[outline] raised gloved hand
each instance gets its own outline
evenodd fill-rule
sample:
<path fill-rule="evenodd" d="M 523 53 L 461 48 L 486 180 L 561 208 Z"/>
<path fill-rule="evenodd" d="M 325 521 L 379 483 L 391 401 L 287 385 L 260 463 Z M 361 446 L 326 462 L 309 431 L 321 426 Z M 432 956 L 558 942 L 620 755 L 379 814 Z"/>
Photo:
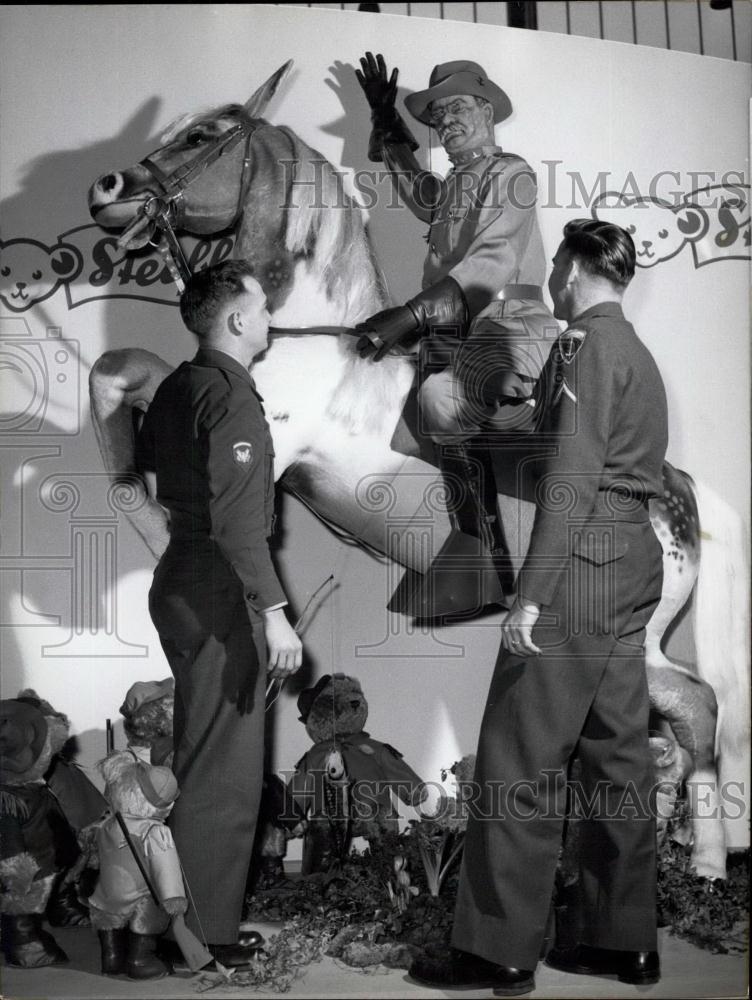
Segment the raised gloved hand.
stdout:
<path fill-rule="evenodd" d="M 409 300 L 405 305 L 384 310 L 357 325 L 355 331 L 362 334 L 355 347 L 362 358 L 373 356 L 373 360 L 380 361 L 389 350 L 412 334 L 435 333 L 439 328 L 442 337 L 448 337 L 459 342 L 464 335 L 468 318 L 468 310 L 462 289 L 452 277 L 446 277 Z"/>
<path fill-rule="evenodd" d="M 368 155 L 372 162 L 383 162 L 382 149 L 384 145 L 406 143 L 412 151 L 418 148 L 418 143 L 397 111 L 395 105 L 397 89 L 398 69 L 394 68 L 389 78 L 383 56 L 368 52 L 360 60 L 361 70 L 354 71 L 371 109 L 371 119 L 374 126 L 370 137 Z"/>

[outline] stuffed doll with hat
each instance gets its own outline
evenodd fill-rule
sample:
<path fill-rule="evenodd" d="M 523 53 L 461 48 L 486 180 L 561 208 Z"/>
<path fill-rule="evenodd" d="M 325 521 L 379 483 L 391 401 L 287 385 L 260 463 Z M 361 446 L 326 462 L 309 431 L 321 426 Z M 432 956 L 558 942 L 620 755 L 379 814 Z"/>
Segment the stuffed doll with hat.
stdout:
<path fill-rule="evenodd" d="M 160 681 L 144 681 L 134 683 L 129 689 L 119 710 L 124 719 L 124 729 L 129 747 L 145 760 L 155 765 L 172 766 L 173 750 L 174 678 L 170 676 Z"/>
<path fill-rule="evenodd" d="M 131 750 L 113 752 L 99 764 L 105 783 L 105 796 L 112 811 L 98 827 L 99 878 L 89 901 L 92 925 L 97 929 L 100 941 L 102 973 L 106 975 L 126 974 L 133 979 L 153 979 L 167 974 L 171 970 L 156 954 L 158 937 L 168 928 L 172 916 L 185 913 L 187 904 L 179 860 L 173 838 L 165 822 L 179 793 L 176 780 L 170 768 L 146 764 Z"/>
<path fill-rule="evenodd" d="M 20 692 L 16 700 L 30 704 L 39 709 L 48 721 L 52 755 L 44 779 L 83 849 L 74 865 L 58 873 L 45 912 L 46 918 L 53 927 L 89 926 L 88 906 L 83 902 L 93 888 L 94 868 L 87 867 L 89 856 L 85 848 L 87 840 L 86 828 L 101 818 L 107 807 L 105 799 L 74 759 L 78 749 L 76 738 L 70 735 L 70 721 L 65 714 L 55 709 L 31 688 Z M 69 840 L 71 835 L 66 832 L 64 836 Z"/>
<path fill-rule="evenodd" d="M 34 968 L 67 962 L 67 956 L 54 939 L 41 925 L 55 883 L 61 873 L 73 865 L 79 853 L 76 836 L 44 779 L 54 753 L 68 738 L 67 725 L 54 714 L 46 716 L 36 700 L 18 699 L 0 700 L 0 869 L 2 948 L 8 964 L 25 968 Z"/>
<path fill-rule="evenodd" d="M 321 871 L 343 860 L 355 835 L 373 839 L 385 832 L 398 832 L 399 824 L 392 798 L 392 792 L 408 805 L 417 806 L 425 799 L 425 783 L 404 761 L 402 755 L 390 745 L 371 738 L 364 728 L 368 714 L 368 704 L 357 678 L 338 673 L 323 676 L 316 685 L 301 692 L 298 699 L 300 718 L 314 744 L 297 764 L 287 787 L 308 819 L 303 852 L 303 874 Z"/>

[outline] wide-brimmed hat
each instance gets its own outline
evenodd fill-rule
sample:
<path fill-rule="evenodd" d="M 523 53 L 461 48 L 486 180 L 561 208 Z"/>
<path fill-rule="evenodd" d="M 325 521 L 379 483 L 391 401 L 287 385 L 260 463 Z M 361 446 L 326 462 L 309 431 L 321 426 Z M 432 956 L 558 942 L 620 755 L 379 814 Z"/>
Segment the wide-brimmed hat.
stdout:
<path fill-rule="evenodd" d="M 329 685 L 332 680 L 332 676 L 327 674 L 322 676 L 315 685 L 301 691 L 298 697 L 297 702 L 298 711 L 300 712 L 299 721 L 306 723 L 314 702 L 321 692 Z"/>
<path fill-rule="evenodd" d="M 411 115 L 425 124 L 430 124 L 429 105 L 438 98 L 460 95 L 472 95 L 486 98 L 493 107 L 495 124 L 505 120 L 512 112 L 512 104 L 507 94 L 488 77 L 484 69 L 477 63 L 465 60 L 459 60 L 437 65 L 432 71 L 427 89 L 408 95 L 405 99 L 405 106 Z"/>
<path fill-rule="evenodd" d="M 0 773 L 23 774 L 30 770 L 39 758 L 44 748 L 48 730 L 47 722 L 41 711 L 29 702 L 12 699 L 0 701 Z"/>

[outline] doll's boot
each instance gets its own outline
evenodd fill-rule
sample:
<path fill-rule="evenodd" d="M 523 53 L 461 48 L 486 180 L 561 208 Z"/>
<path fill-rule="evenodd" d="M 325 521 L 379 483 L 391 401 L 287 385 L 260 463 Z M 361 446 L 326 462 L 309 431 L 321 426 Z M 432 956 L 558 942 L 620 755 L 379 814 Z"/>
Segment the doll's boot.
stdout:
<path fill-rule="evenodd" d="M 127 972 L 128 978 L 142 980 L 160 978 L 170 973 L 170 969 L 156 954 L 158 936 L 137 934 L 130 932 L 128 937 Z"/>
<path fill-rule="evenodd" d="M 128 957 L 128 928 L 98 930 L 101 954 L 101 970 L 103 975 L 119 975 L 126 972 Z"/>
<path fill-rule="evenodd" d="M 23 968 L 36 968 L 64 963 L 68 961 L 68 957 L 51 935 L 42 929 L 42 914 L 3 914 L 1 923 L 2 935 L 2 948 L 6 961 L 10 965 Z"/>
<path fill-rule="evenodd" d="M 73 883 L 58 880 L 54 887 L 46 908 L 46 917 L 52 927 L 86 927 L 90 926 L 89 912 L 87 907 L 82 904 L 78 898 L 77 886 Z"/>

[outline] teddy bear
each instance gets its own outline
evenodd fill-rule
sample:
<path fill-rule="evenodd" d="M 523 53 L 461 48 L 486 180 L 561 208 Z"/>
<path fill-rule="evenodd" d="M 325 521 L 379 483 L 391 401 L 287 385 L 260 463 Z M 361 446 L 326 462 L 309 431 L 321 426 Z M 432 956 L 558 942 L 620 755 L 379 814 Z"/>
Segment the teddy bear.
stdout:
<path fill-rule="evenodd" d="M 57 799 L 44 780 L 53 756 L 68 739 L 68 726 L 57 714 L 45 714 L 35 697 L 0 700 L 0 890 L 0 920 L 2 931 L 2 949 L 9 964 L 24 968 L 34 968 L 67 962 L 67 956 L 54 939 L 42 926 L 44 914 L 57 879 L 76 862 L 79 852 L 76 836 L 65 816 Z"/>
<path fill-rule="evenodd" d="M 173 751 L 174 677 L 169 677 L 159 681 L 144 681 L 134 683 L 129 689 L 119 710 L 124 720 L 124 730 L 129 746 L 149 763 L 172 767 Z"/>
<path fill-rule="evenodd" d="M 105 782 L 105 795 L 111 811 L 98 826 L 96 835 L 99 860 L 99 877 L 89 901 L 91 921 L 99 936 L 101 952 L 101 968 L 104 975 L 126 974 L 131 979 L 144 980 L 162 977 L 172 971 L 156 954 L 158 939 L 168 927 L 173 916 L 187 912 L 187 901 L 177 851 L 171 834 L 165 822 L 179 793 L 175 777 L 169 768 L 147 764 L 131 750 L 111 752 L 98 766 Z M 142 872 L 142 865 L 149 878 L 150 889 Z M 120 825 L 119 818 L 124 822 L 128 837 Z M 153 889 L 160 904 L 152 898 Z"/>
<path fill-rule="evenodd" d="M 43 777 L 83 849 L 73 866 L 58 872 L 44 914 L 52 927 L 89 927 L 88 907 L 84 901 L 93 888 L 94 869 L 88 865 L 86 828 L 101 818 L 107 807 L 105 799 L 75 760 L 78 749 L 76 737 L 70 735 L 70 721 L 65 714 L 55 709 L 32 689 L 25 689 L 18 694 L 17 700 L 32 704 L 50 721 L 51 759 Z"/>
<path fill-rule="evenodd" d="M 298 762 L 287 786 L 293 798 L 308 820 L 304 836 L 302 870 L 303 875 L 325 870 L 342 861 L 350 849 L 353 837 L 377 838 L 384 832 L 398 832 L 399 824 L 392 798 L 392 791 L 406 804 L 416 807 L 426 798 L 426 784 L 404 761 L 401 753 L 388 744 L 372 739 L 364 729 L 368 715 L 368 705 L 359 681 L 343 673 L 322 676 L 315 685 L 301 692 L 297 702 L 301 721 L 314 744 Z"/>

